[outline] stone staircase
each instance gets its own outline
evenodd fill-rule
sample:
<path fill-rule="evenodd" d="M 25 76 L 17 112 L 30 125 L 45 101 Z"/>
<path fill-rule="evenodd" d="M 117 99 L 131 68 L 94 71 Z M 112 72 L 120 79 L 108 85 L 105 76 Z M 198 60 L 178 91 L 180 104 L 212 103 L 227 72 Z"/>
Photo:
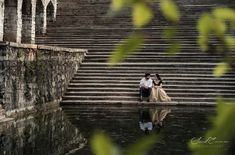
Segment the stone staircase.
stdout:
<path fill-rule="evenodd" d="M 112 18 L 105 18 L 108 8 L 109 10 L 110 0 L 60 0 L 58 3 L 58 9 L 57 22 L 49 24 L 47 36 L 37 36 L 36 42 L 39 44 L 44 44 L 74 48 L 85 48 L 89 50 L 87 55 L 79 70 L 74 76 L 68 87 L 61 103 L 62 105 L 87 104 L 125 104 L 132 105 L 138 104 L 138 85 L 145 72 L 149 72 L 153 74 L 159 73 L 166 83 L 163 87 L 173 100 L 170 104 L 191 105 L 214 105 L 216 96 L 220 95 L 225 97 L 229 100 L 235 98 L 235 72 L 232 71 L 220 78 L 213 78 L 212 71 L 216 64 L 222 60 L 222 56 L 218 54 L 207 54 L 200 51 L 196 42 L 197 32 L 195 26 L 197 17 L 204 11 L 208 11 L 218 5 L 233 7 L 235 6 L 235 2 L 228 0 L 223 1 L 215 0 L 204 0 L 196 1 L 177 0 L 176 3 L 180 6 L 182 14 L 182 19 L 180 23 L 180 28 L 175 40 L 181 39 L 183 47 L 180 53 L 174 56 L 169 56 L 165 51 L 169 45 L 165 37 L 161 37 L 162 30 L 169 25 L 161 15 L 156 11 L 157 17 L 147 26 L 141 30 L 137 29 L 133 29 L 131 25 L 130 10 L 126 9 L 116 17 Z M 144 33 L 146 40 L 145 44 L 138 52 L 130 56 L 122 63 L 111 68 L 107 65 L 107 60 L 110 55 L 113 48 L 124 38 L 133 32 L 140 32 Z"/>

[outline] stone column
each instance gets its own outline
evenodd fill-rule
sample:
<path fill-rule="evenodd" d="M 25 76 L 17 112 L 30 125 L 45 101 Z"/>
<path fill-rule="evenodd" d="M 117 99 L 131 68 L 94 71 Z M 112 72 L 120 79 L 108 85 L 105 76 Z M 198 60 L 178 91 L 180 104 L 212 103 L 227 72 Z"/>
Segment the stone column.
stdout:
<path fill-rule="evenodd" d="M 22 0 L 18 0 L 17 7 L 17 34 L 16 38 L 17 36 L 16 41 L 17 43 L 21 43 L 22 33 Z"/>
<path fill-rule="evenodd" d="M 19 33 L 18 29 L 18 25 L 20 25 L 20 19 L 18 20 L 18 16 L 20 17 L 20 13 L 19 15 L 16 13 L 20 12 L 18 13 L 22 12 L 20 10 L 21 6 L 17 11 L 18 5 L 22 4 L 22 0 L 5 0 L 4 7 L 4 25 L 3 40 L 5 41 L 9 41 L 16 42 L 17 39 L 17 33 Z M 17 40 L 21 41 L 19 39 Z M 19 38 L 19 35 L 18 37 Z"/>
<path fill-rule="evenodd" d="M 43 17 L 43 34 L 46 34 L 47 22 L 47 8 L 44 4 Z"/>
<path fill-rule="evenodd" d="M 3 34 L 4 30 L 4 11 L 5 9 L 4 0 L 0 0 L 0 41 L 3 41 L 3 35 L 4 33 Z"/>
<path fill-rule="evenodd" d="M 56 21 L 57 9 L 57 0 L 52 0 L 52 2 L 54 6 L 54 10 L 53 17 L 54 15 L 53 20 L 54 21 Z"/>
<path fill-rule="evenodd" d="M 35 42 L 35 25 L 36 21 L 35 23 L 36 11 L 36 0 L 32 0 L 32 20 L 31 25 L 32 23 L 31 34 L 31 43 L 34 44 Z"/>

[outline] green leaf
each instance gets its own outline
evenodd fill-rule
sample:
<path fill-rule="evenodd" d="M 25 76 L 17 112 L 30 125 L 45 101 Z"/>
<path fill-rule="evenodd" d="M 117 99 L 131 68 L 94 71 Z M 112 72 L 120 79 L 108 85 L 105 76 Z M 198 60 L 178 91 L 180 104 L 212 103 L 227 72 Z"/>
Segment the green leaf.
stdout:
<path fill-rule="evenodd" d="M 210 14 L 206 13 L 202 15 L 199 19 L 197 24 L 197 28 L 198 32 L 202 35 L 209 35 L 207 34 L 211 33 L 212 29 L 214 25 L 213 26 L 213 21 L 211 20 L 213 20 Z"/>
<path fill-rule="evenodd" d="M 120 152 L 117 146 L 113 144 L 113 143 L 109 137 L 105 134 L 102 132 L 96 132 L 92 138 L 91 141 L 91 146 L 92 150 L 95 155 L 120 155 Z"/>
<path fill-rule="evenodd" d="M 205 52 L 206 51 L 208 50 L 208 40 L 207 36 L 198 36 L 198 43 L 201 50 Z"/>
<path fill-rule="evenodd" d="M 231 36 L 225 36 L 225 43 L 229 49 L 234 50 L 235 48 L 235 38 Z"/>
<path fill-rule="evenodd" d="M 130 145 L 126 151 L 125 150 L 124 155 L 145 155 L 149 149 L 151 149 L 156 142 L 158 138 L 156 135 L 149 135 L 151 136 L 146 136 L 141 139 L 138 140 L 137 143 Z"/>
<path fill-rule="evenodd" d="M 168 48 L 166 52 L 166 53 L 171 55 L 175 55 L 180 52 L 180 51 L 182 47 L 183 46 L 179 43 L 181 42 L 175 42 L 171 44 Z"/>
<path fill-rule="evenodd" d="M 166 19 L 167 19 L 174 22 L 179 22 L 180 18 L 180 13 L 179 9 L 175 3 L 171 0 L 160 0 L 160 8 L 162 12 Z"/>
<path fill-rule="evenodd" d="M 223 63 L 219 63 L 215 68 L 213 74 L 215 77 L 221 77 L 222 76 L 230 70 L 230 65 L 228 63 L 222 62 Z"/>
<path fill-rule="evenodd" d="M 197 29 L 199 33 L 198 39 L 198 43 L 201 49 L 201 50 L 206 51 L 208 50 L 208 43 L 209 35 L 213 30 L 213 23 L 211 15 L 206 13 L 207 14 L 203 14 L 199 19 L 197 25 Z"/>
<path fill-rule="evenodd" d="M 145 25 L 153 18 L 153 14 L 151 9 L 143 2 L 140 1 L 140 2 L 135 3 L 133 7 L 133 12 L 132 14 L 133 18 L 133 22 L 134 26 L 139 28 Z"/>
<path fill-rule="evenodd" d="M 163 37 L 169 39 L 170 39 L 174 38 L 175 34 L 176 36 L 177 30 L 175 27 L 169 27 L 165 29 L 164 30 L 162 34 Z"/>
<path fill-rule="evenodd" d="M 123 8 L 133 3 L 135 0 L 112 0 L 111 6 L 111 10 L 114 11 L 119 11 Z"/>
<path fill-rule="evenodd" d="M 218 8 L 214 9 L 212 14 L 217 18 L 224 20 L 229 20 L 234 21 L 235 19 L 235 10 L 228 8 Z"/>
<path fill-rule="evenodd" d="M 123 41 L 125 42 L 117 46 L 115 50 L 112 53 L 111 57 L 109 59 L 109 63 L 110 65 L 114 65 L 122 61 L 124 58 L 133 53 L 139 48 L 141 47 L 141 46 L 144 42 L 144 40 L 143 35 L 139 34 L 134 34 L 132 35 L 127 39 Z"/>
<path fill-rule="evenodd" d="M 213 30 L 215 34 L 219 37 L 220 37 L 222 36 L 223 38 L 225 31 L 226 33 L 227 27 L 224 21 L 223 21 L 219 19 L 215 19 L 213 25 Z"/>

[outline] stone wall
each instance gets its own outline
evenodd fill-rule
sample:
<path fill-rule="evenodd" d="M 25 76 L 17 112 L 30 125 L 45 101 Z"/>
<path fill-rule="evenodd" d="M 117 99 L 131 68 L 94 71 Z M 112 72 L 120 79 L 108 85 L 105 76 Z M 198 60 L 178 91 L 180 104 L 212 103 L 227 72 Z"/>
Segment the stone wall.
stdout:
<path fill-rule="evenodd" d="M 76 71 L 78 70 L 79 66 L 82 61 L 87 50 L 79 49 L 72 49 L 30 44 L 2 43 L 0 46 L 0 70 L 1 74 L 0 81 L 0 103 L 6 111 L 18 110 L 37 105 L 40 105 L 51 102 L 58 102 L 61 98 L 66 89 L 66 87 Z"/>

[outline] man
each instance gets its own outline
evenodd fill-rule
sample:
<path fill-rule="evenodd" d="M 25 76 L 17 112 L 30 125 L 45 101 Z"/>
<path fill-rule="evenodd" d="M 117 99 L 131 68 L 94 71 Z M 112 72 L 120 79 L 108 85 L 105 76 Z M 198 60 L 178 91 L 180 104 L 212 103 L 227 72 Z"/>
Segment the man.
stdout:
<path fill-rule="evenodd" d="M 149 100 L 149 98 L 151 93 L 153 82 L 151 78 L 150 77 L 150 73 L 146 73 L 144 78 L 141 79 L 140 84 L 140 101 L 143 101 L 143 97 L 148 97 L 148 102 Z"/>

